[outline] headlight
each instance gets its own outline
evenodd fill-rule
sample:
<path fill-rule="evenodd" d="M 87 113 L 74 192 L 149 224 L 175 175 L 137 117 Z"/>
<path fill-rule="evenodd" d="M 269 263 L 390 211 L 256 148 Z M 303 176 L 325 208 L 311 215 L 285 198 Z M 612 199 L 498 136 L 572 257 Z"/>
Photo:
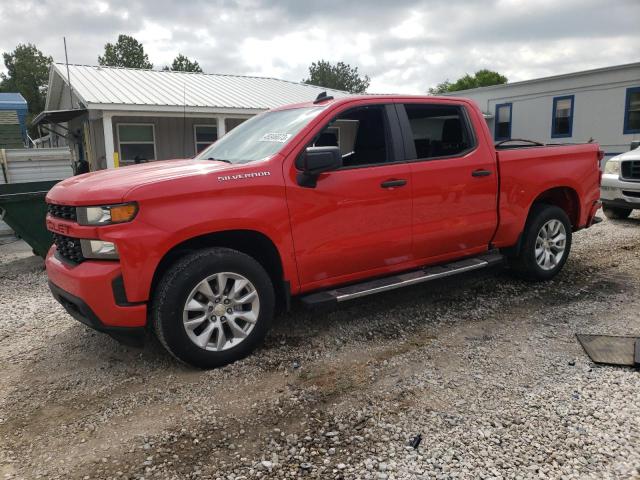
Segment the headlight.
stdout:
<path fill-rule="evenodd" d="M 82 225 L 104 225 L 128 222 L 132 220 L 137 215 L 138 208 L 136 203 L 132 202 L 123 204 L 101 206 L 83 207 L 77 207 L 77 215 L 78 223 Z"/>
<path fill-rule="evenodd" d="M 82 253 L 85 258 L 104 259 L 118 259 L 119 257 L 115 243 L 98 240 L 80 239 Z"/>
<path fill-rule="evenodd" d="M 604 172 L 606 174 L 616 175 L 620 175 L 621 166 L 621 162 L 613 160 L 608 160 L 605 165 Z"/>

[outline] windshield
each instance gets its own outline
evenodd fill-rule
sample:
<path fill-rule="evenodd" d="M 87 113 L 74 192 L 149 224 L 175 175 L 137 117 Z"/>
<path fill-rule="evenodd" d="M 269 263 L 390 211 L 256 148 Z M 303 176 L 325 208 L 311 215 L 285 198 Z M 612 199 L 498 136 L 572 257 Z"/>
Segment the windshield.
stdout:
<path fill-rule="evenodd" d="M 312 119 L 322 111 L 323 107 L 307 107 L 267 112 L 256 116 L 244 122 L 198 155 L 195 159 L 206 159 L 224 161 L 236 164 L 246 163 L 266 158 L 275 154 Z"/>

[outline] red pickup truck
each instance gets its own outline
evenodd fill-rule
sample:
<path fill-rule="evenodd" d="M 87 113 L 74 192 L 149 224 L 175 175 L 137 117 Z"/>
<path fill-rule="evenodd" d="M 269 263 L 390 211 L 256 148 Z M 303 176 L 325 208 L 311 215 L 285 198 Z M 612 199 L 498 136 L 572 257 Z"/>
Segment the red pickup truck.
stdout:
<path fill-rule="evenodd" d="M 546 280 L 558 273 L 568 258 L 573 232 L 592 225 L 599 204 L 599 145 L 542 146 L 519 142 L 494 145 L 483 114 L 471 100 L 447 97 L 363 96 L 335 99 L 321 95 L 313 102 L 282 107 L 251 118 L 192 159 L 155 162 L 81 175 L 58 183 L 48 194 L 47 226 L 56 240 L 47 256 L 46 266 L 53 295 L 77 320 L 122 340 L 139 339 L 146 328 L 152 329 L 169 352 L 184 362 L 206 368 L 224 365 L 249 354 L 262 341 L 278 308 L 287 308 L 293 295 L 308 304 L 329 304 L 506 262 L 528 279 Z"/>

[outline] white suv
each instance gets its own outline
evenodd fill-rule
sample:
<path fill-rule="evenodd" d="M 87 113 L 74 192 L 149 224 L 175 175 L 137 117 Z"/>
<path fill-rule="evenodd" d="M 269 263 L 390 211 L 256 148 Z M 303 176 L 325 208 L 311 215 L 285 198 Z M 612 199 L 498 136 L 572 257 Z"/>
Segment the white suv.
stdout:
<path fill-rule="evenodd" d="M 633 209 L 640 209 L 640 146 L 633 150 L 611 158 L 606 162 L 601 184 L 601 198 L 604 214 L 611 219 L 620 219 L 627 218 Z"/>

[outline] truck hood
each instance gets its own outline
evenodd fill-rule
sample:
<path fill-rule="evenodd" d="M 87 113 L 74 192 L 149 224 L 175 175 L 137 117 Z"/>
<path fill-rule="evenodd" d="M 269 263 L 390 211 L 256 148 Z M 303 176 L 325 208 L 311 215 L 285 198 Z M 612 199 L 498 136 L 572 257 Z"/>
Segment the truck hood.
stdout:
<path fill-rule="evenodd" d="M 123 201 L 127 193 L 133 189 L 144 185 L 180 179 L 186 177 L 196 177 L 224 171 L 239 169 L 244 166 L 209 160 L 188 160 L 169 160 L 129 166 L 110 170 L 104 170 L 85 174 L 69 178 L 58 183 L 49 192 L 47 196 L 47 202 L 70 205 L 96 205 Z"/>
<path fill-rule="evenodd" d="M 623 153 L 613 157 L 609 160 L 621 161 L 632 160 L 640 160 L 640 147 L 637 148 Z"/>

